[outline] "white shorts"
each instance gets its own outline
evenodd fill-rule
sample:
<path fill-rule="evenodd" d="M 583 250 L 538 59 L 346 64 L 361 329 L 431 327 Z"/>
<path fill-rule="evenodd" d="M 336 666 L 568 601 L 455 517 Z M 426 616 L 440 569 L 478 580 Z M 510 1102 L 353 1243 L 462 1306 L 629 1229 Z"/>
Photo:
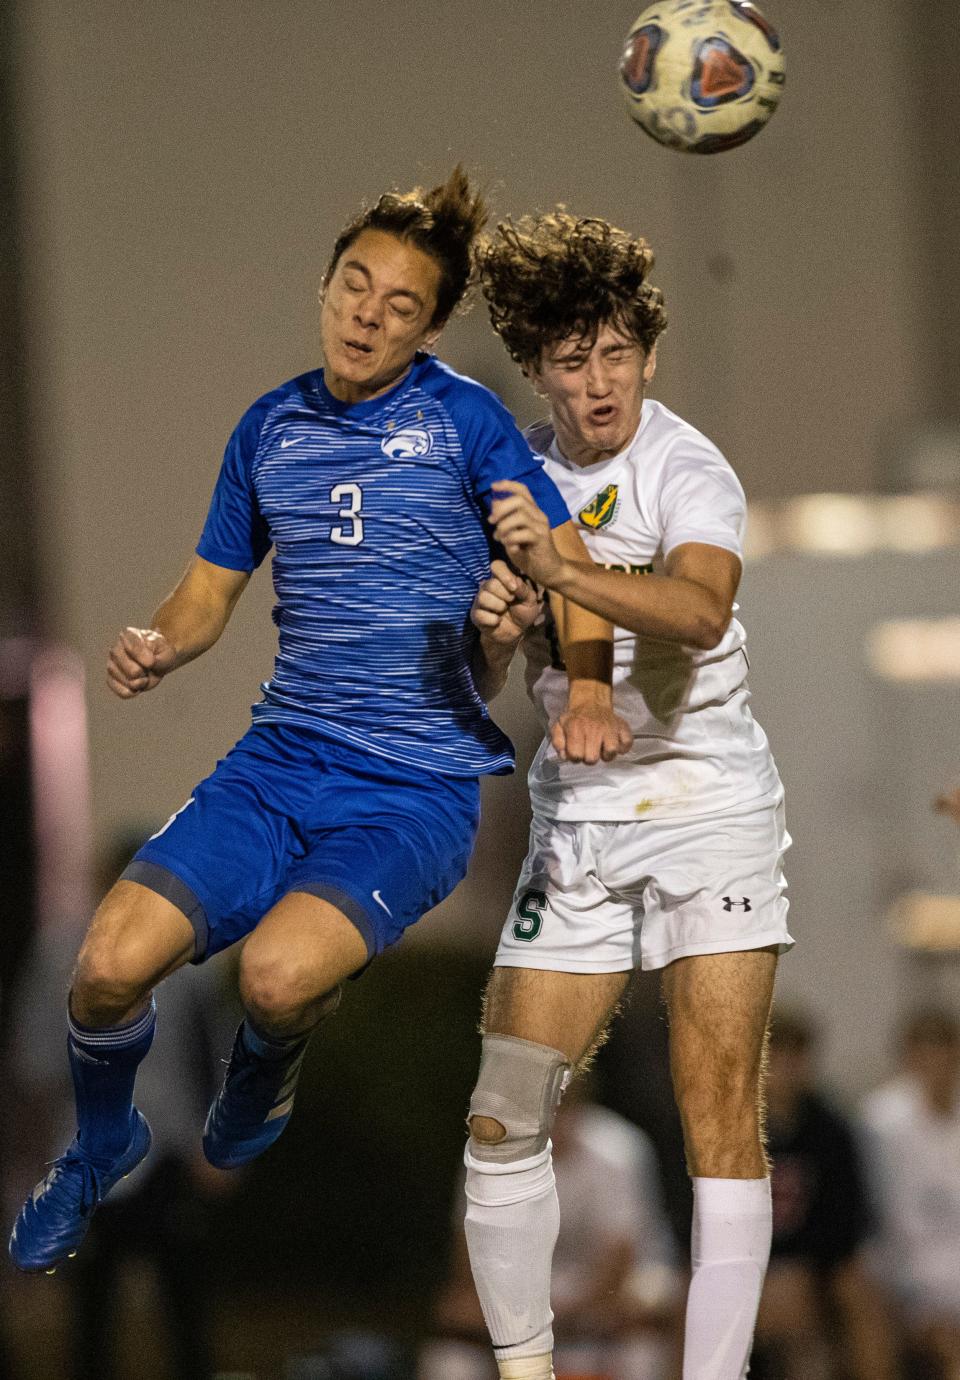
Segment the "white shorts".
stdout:
<path fill-rule="evenodd" d="M 782 802 L 688 821 L 658 820 L 616 822 L 560 821 L 533 816 L 529 849 L 497 952 L 495 965 L 590 973 L 662 968 L 681 956 L 774 947 L 783 954 L 795 943 L 787 929 L 786 884 L 780 864 L 791 841 L 785 828 Z"/>

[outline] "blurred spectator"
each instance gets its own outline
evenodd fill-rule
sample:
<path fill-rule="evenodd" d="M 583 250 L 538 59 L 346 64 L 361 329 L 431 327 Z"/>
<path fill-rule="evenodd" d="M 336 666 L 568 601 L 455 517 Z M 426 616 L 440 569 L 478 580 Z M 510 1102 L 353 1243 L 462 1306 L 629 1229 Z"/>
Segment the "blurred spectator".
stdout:
<path fill-rule="evenodd" d="M 930 1007 L 913 1012 L 903 1024 L 900 1039 L 902 1073 L 867 1097 L 861 1109 L 875 1172 L 880 1226 L 876 1257 L 881 1276 L 902 1306 L 911 1345 L 934 1364 L 938 1380 L 960 1380 L 960 1022 L 951 1011 Z"/>
<path fill-rule="evenodd" d="M 582 1080 L 568 1090 L 553 1131 L 554 1164 L 561 1209 L 561 1228 L 553 1263 L 552 1294 L 555 1317 L 557 1380 L 567 1375 L 600 1380 L 665 1380 L 676 1354 L 683 1294 L 671 1233 L 663 1211 L 655 1155 L 647 1136 L 618 1115 L 589 1101 Z M 436 1320 L 443 1337 L 427 1344 L 421 1358 L 418 1380 L 495 1380 L 496 1372 L 470 1272 L 462 1226 L 462 1187 L 455 1205 L 456 1235 L 451 1274 L 438 1303 Z"/>
<path fill-rule="evenodd" d="M 152 1125 L 154 1144 L 148 1160 L 130 1179 L 119 1184 L 95 1216 L 82 1252 L 64 1270 L 74 1307 L 70 1351 L 72 1380 L 127 1380 L 115 1353 L 120 1274 L 146 1265 L 154 1271 L 163 1312 L 171 1373 L 179 1380 L 207 1380 L 212 1374 L 212 1282 L 209 1221 L 214 1202 L 239 1181 L 212 1168 L 201 1155 L 200 1138 L 206 1111 L 222 1077 L 222 1060 L 230 1051 L 237 1016 L 227 1000 L 232 984 L 226 981 L 222 959 L 185 968 L 166 981 L 157 995 L 159 1019 L 154 1051 L 138 1075 L 136 1101 Z M 49 1010 L 62 1007 L 82 929 L 50 924 L 37 932 L 29 968 L 19 995 L 15 1058 L 16 1074 L 30 1132 L 21 1137 L 20 1149 L 33 1166 L 37 1156 L 56 1154 L 74 1135 L 73 1105 L 61 1022 L 49 1020 Z M 99 881 L 103 892 L 117 877 L 145 836 L 142 832 L 119 836 L 103 861 Z"/>
<path fill-rule="evenodd" d="M 773 1239 L 770 1264 L 760 1305 L 750 1380 L 891 1380 L 896 1374 L 895 1347 L 884 1309 L 884 1301 L 865 1266 L 864 1249 L 870 1227 L 867 1186 L 852 1127 L 816 1086 L 814 1025 L 802 1012 L 780 1008 L 774 1013 L 770 1039 L 767 1087 L 769 1145 L 772 1161 Z"/>

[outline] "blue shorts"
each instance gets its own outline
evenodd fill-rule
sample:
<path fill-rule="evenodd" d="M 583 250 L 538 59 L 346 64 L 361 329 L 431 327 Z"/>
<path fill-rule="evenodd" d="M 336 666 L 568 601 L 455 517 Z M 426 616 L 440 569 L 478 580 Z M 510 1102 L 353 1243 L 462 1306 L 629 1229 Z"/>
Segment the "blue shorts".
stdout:
<path fill-rule="evenodd" d="M 187 916 L 196 931 L 195 962 L 199 962 L 249 934 L 268 911 L 290 891 L 307 892 L 330 902 L 354 923 L 365 940 L 371 958 L 399 939 L 405 929 L 448 894 L 465 875 L 479 820 L 479 784 L 476 778 L 456 778 L 427 772 L 363 752 L 303 728 L 272 723 L 252 727 L 164 827 L 141 848 L 122 876 L 165 896 Z"/>

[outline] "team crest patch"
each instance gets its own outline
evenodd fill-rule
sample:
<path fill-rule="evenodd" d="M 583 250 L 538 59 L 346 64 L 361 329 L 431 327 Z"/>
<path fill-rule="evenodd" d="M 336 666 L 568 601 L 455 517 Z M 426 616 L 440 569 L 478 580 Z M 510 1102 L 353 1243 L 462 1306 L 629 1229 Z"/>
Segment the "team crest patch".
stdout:
<path fill-rule="evenodd" d="M 393 459 L 410 459 L 428 455 L 433 449 L 433 438 L 430 432 L 421 428 L 406 428 L 387 435 L 381 443 L 381 451 Z"/>
<path fill-rule="evenodd" d="M 610 484 L 603 488 L 578 514 L 578 518 L 581 523 L 592 530 L 598 530 L 607 526 L 614 520 L 618 508 L 619 490 L 617 484 Z"/>

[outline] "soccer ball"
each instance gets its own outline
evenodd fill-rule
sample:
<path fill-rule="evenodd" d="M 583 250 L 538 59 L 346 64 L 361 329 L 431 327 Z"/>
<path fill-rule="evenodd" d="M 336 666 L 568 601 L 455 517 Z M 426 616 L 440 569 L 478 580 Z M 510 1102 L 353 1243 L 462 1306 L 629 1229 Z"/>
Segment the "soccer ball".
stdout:
<path fill-rule="evenodd" d="M 776 109 L 785 81 L 784 55 L 778 34 L 752 0 L 663 0 L 651 5 L 638 16 L 628 35 L 619 69 L 621 82 L 632 119 L 660 144 L 682 151 L 705 154 L 720 152 L 744 144 L 762 129 Z"/>

